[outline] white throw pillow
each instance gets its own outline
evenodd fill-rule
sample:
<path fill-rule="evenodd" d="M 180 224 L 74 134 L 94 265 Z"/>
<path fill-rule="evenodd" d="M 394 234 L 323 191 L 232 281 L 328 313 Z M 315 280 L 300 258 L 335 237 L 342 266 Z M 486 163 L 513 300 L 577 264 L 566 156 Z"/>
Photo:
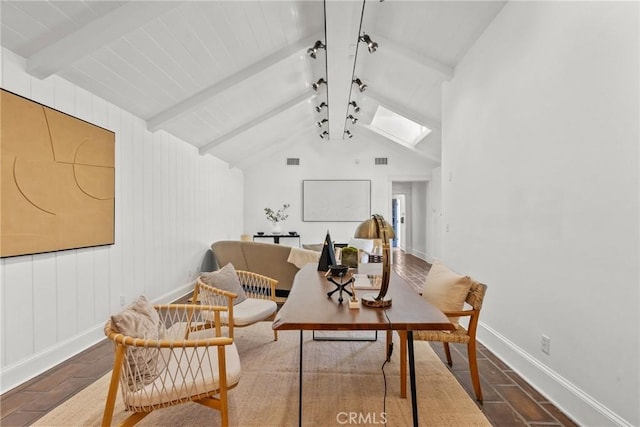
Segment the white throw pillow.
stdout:
<path fill-rule="evenodd" d="M 113 330 L 127 336 L 145 339 L 160 340 L 165 337 L 166 328 L 155 309 L 144 296 L 140 296 L 132 304 L 120 313 L 111 316 L 111 326 Z M 163 363 L 159 358 L 159 349 L 155 347 L 131 347 L 127 353 L 127 362 L 125 366 L 125 373 L 130 389 L 134 391 L 155 380 L 164 367 Z"/>
<path fill-rule="evenodd" d="M 247 299 L 247 297 L 235 269 L 231 263 L 229 263 L 219 270 L 211 272 L 201 273 L 201 280 L 207 285 L 231 292 L 238 296 L 234 300 L 234 305 L 238 304 Z"/>
<path fill-rule="evenodd" d="M 441 262 L 436 261 L 432 266 L 425 280 L 422 296 L 437 307 L 443 312 L 458 311 L 462 310 L 473 281 L 469 276 L 465 276 L 454 272 Z M 450 317 L 449 319 L 453 324 L 458 325 L 459 317 Z"/>

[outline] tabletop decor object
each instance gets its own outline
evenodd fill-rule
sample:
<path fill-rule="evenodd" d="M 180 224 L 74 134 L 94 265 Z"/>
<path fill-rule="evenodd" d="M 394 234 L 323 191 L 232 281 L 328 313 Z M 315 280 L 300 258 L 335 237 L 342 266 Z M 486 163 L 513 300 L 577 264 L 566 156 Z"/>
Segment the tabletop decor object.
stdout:
<path fill-rule="evenodd" d="M 342 304 L 344 300 L 342 294 L 343 292 L 347 293 L 350 297 L 353 297 L 353 293 L 345 288 L 352 284 L 355 278 L 351 277 L 345 283 L 344 279 L 346 274 L 348 273 L 349 267 L 345 265 L 331 265 L 328 270 L 326 274 L 328 280 L 336 286 L 335 289 L 327 293 L 327 297 L 331 297 L 335 292 L 339 291 L 339 298 L 338 300 L 339 304 Z M 339 279 L 339 283 L 333 278 L 336 277 Z"/>
<path fill-rule="evenodd" d="M 392 226 L 379 214 L 375 214 L 360 224 L 356 230 L 354 237 L 368 239 L 381 239 L 383 252 L 382 257 L 382 280 L 379 294 L 377 296 L 373 293 L 364 294 L 361 298 L 362 304 L 369 307 L 382 308 L 391 306 L 391 298 L 386 296 L 389 285 L 390 275 L 390 240 L 396 237 Z"/>
<path fill-rule="evenodd" d="M 341 260 L 342 264 L 346 265 L 352 268 L 358 268 L 358 257 L 359 253 L 358 249 L 352 246 L 348 246 L 343 248 L 341 252 Z"/>
<path fill-rule="evenodd" d="M 328 229 L 323 245 L 317 269 L 319 271 L 330 271 L 330 266 L 337 264 L 336 257 L 332 240 Z"/>
<path fill-rule="evenodd" d="M 286 211 L 290 206 L 289 204 L 283 204 L 282 208 L 275 211 L 268 207 L 264 209 L 267 220 L 272 223 L 272 230 L 273 234 L 278 234 L 282 232 L 280 223 L 284 221 L 289 217 Z"/>

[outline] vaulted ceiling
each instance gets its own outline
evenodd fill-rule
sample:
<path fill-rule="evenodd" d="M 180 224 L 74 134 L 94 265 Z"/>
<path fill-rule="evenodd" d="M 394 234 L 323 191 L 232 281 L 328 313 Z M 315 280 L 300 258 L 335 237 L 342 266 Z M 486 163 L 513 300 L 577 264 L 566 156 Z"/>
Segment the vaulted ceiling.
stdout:
<path fill-rule="evenodd" d="M 456 65 L 502 8 L 505 1 L 337 1 L 333 0 L 279 1 L 1 1 L 2 46 L 26 59 L 27 72 L 41 80 L 55 74 L 97 95 L 145 120 L 150 131 L 164 130 L 197 147 L 202 155 L 210 153 L 240 168 L 244 159 L 259 157 L 267 148 L 285 147 L 304 138 L 315 138 L 318 144 L 349 143 L 344 131 L 348 130 L 357 138 L 374 137 L 369 125 L 379 105 L 433 130 L 414 147 L 404 147 L 437 163 L 440 155 L 441 86 L 454 76 Z M 379 45 L 373 54 L 357 39 L 365 33 Z M 306 52 L 319 40 L 327 46 L 312 59 Z M 351 81 L 357 76 L 368 88 L 361 93 Z M 327 82 L 314 91 L 312 84 L 322 77 Z M 349 101 L 355 101 L 361 109 L 355 114 Z M 345 118 L 350 114 L 359 119 L 355 124 Z M 329 108 L 315 109 L 324 101 Z M 319 127 L 317 123 L 325 118 L 329 121 Z M 328 138 L 318 138 L 326 129 Z"/>

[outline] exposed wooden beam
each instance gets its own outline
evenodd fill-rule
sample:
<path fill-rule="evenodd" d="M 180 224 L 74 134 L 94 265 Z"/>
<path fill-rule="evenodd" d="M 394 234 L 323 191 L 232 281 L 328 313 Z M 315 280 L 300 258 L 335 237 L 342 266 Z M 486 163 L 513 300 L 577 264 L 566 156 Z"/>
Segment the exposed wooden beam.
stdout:
<path fill-rule="evenodd" d="M 367 91 L 363 93 L 363 98 L 373 101 L 380 105 L 417 123 L 425 126 L 432 130 L 439 129 L 441 128 L 441 122 L 439 119 L 408 109 L 401 104 L 371 89 L 367 89 Z"/>
<path fill-rule="evenodd" d="M 81 28 L 37 52 L 27 59 L 26 68 L 28 73 L 38 78 L 43 79 L 57 72 L 94 51 L 138 28 L 143 24 L 180 5 L 182 3 L 169 1 L 151 2 L 131 1 L 104 15 Z"/>
<path fill-rule="evenodd" d="M 268 68 L 277 64 L 283 61 L 302 50 L 311 47 L 315 41 L 323 37 L 319 34 L 302 39 L 248 66 L 236 73 L 210 86 L 157 114 L 147 121 L 147 129 L 153 132 L 161 128 L 166 123 L 182 115 L 196 110 L 214 97 L 233 86 L 243 81 L 252 77 Z"/>
<path fill-rule="evenodd" d="M 313 97 L 316 94 L 305 92 L 289 100 L 266 113 L 236 128 L 222 136 L 200 147 L 199 151 L 201 155 L 205 154 L 212 149 L 228 140 L 269 119 Z"/>

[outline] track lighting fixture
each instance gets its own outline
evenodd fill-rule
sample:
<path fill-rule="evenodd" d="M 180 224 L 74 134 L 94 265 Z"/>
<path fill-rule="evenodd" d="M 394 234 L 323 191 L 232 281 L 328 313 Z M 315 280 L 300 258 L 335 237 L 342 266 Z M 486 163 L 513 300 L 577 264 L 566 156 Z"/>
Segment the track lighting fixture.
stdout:
<path fill-rule="evenodd" d="M 329 132 L 325 130 L 326 131 L 323 131 L 320 135 L 319 134 L 320 138 L 324 139 L 329 137 Z"/>
<path fill-rule="evenodd" d="M 345 130 L 344 133 L 348 138 L 352 138 L 353 136 L 351 132 L 349 131 L 351 130 Z"/>
<path fill-rule="evenodd" d="M 323 101 L 322 103 L 315 107 L 315 108 L 317 112 L 321 112 L 322 108 L 328 107 L 328 105 L 327 103 Z"/>
<path fill-rule="evenodd" d="M 355 124 L 358 120 L 359 119 L 355 117 L 351 114 L 350 113 L 347 117 L 348 120 L 351 120 L 352 124 Z"/>
<path fill-rule="evenodd" d="M 352 81 L 352 83 L 357 85 L 360 92 L 364 92 L 366 90 L 367 86 L 367 85 L 362 82 L 359 78 L 354 78 Z"/>
<path fill-rule="evenodd" d="M 312 84 L 313 89 L 316 91 L 319 89 L 320 85 L 324 84 L 326 85 L 327 83 L 325 79 L 323 78 L 319 78 L 317 82 Z"/>
<path fill-rule="evenodd" d="M 360 111 L 360 108 L 355 101 L 352 101 L 348 104 L 352 106 L 353 106 L 354 110 L 355 113 L 356 111 L 356 113 Z"/>
<path fill-rule="evenodd" d="M 327 120 L 329 119 L 325 118 L 320 121 L 319 121 L 316 123 L 318 127 L 322 127 L 322 126 L 329 121 Z"/>
<path fill-rule="evenodd" d="M 319 40 L 315 42 L 314 46 L 308 49 L 307 53 L 311 58 L 316 59 L 317 51 L 320 49 L 324 49 L 327 47 Z"/>
<path fill-rule="evenodd" d="M 370 53 L 372 53 L 376 51 L 378 47 L 378 44 L 372 40 L 371 39 L 366 33 L 362 33 L 364 35 L 360 36 L 359 41 L 364 42 L 367 44 L 368 49 Z"/>

